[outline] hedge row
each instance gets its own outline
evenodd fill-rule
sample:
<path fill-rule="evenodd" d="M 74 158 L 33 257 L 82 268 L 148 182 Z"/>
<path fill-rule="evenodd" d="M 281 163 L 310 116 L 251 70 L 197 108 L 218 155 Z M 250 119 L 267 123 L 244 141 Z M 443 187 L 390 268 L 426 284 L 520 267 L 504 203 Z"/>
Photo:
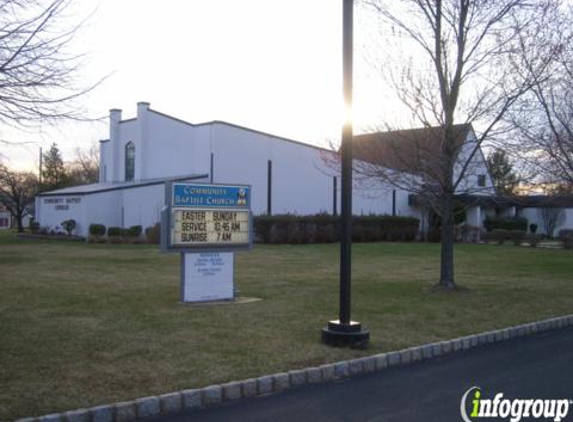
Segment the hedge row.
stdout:
<path fill-rule="evenodd" d="M 514 245 L 518 246 L 522 244 L 526 237 L 526 230 L 514 230 L 496 229 L 491 232 L 491 236 L 498 244 L 503 245 L 505 241 L 512 241 Z"/>
<path fill-rule="evenodd" d="M 128 228 L 124 228 L 112 226 L 108 227 L 106 231 L 106 225 L 100 224 L 90 224 L 89 229 L 89 234 L 93 236 L 104 236 L 107 232 L 107 236 L 110 237 L 116 236 L 117 237 L 121 236 L 128 237 L 140 237 L 142 233 L 142 226 L 140 225 L 132 226 Z"/>
<path fill-rule="evenodd" d="M 573 247 L 573 229 L 561 229 L 558 234 L 558 238 L 562 244 L 563 248 L 568 249 L 572 249 Z"/>
<path fill-rule="evenodd" d="M 310 216 L 281 215 L 265 216 L 254 216 L 254 224 L 256 242 L 276 244 L 332 243 L 340 240 L 340 217 L 324 214 Z M 388 216 L 369 215 L 371 216 L 354 216 L 352 220 L 353 242 L 398 241 L 415 241 L 419 228 L 419 220 L 411 217 Z"/>
<path fill-rule="evenodd" d="M 507 217 L 487 216 L 483 224 L 484 228 L 489 232 L 491 232 L 494 230 L 516 230 L 527 231 L 528 224 L 528 220 L 523 217 Z"/>
<path fill-rule="evenodd" d="M 149 227 L 145 231 L 145 238 L 142 237 L 142 225 L 137 225 L 127 228 L 123 228 L 115 226 L 106 227 L 104 224 L 90 224 L 89 231 L 88 242 L 93 243 L 131 243 L 135 244 L 144 243 L 159 243 L 159 224 Z"/>

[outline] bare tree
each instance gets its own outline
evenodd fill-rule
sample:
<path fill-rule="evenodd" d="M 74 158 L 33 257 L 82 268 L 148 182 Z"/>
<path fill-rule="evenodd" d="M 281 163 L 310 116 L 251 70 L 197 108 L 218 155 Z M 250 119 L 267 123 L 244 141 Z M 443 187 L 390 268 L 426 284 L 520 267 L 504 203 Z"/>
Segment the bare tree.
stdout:
<path fill-rule="evenodd" d="M 414 193 L 427 200 L 441 219 L 441 268 L 439 285 L 447 289 L 454 289 L 454 196 L 462 189 L 485 139 L 505 129 L 501 126 L 503 115 L 515 105 L 516 101 L 544 78 L 560 47 L 546 34 L 544 25 L 558 12 L 557 2 L 552 0 L 529 1 L 525 0 L 412 0 L 406 1 L 384 0 L 362 0 L 365 5 L 376 11 L 384 29 L 381 36 L 385 46 L 400 44 L 400 51 L 381 63 L 380 71 L 415 119 L 427 132 L 417 143 L 415 152 L 409 151 L 405 160 L 390 167 L 384 165 L 375 167 L 376 177 Z M 470 123 L 481 129 L 470 142 L 459 142 Z M 394 146 L 387 147 L 400 151 L 404 150 L 397 136 Z M 366 175 L 374 168 L 371 164 L 367 166 Z"/>
<path fill-rule="evenodd" d="M 75 152 L 75 159 L 67 164 L 67 172 L 71 180 L 73 185 L 97 183 L 99 179 L 99 149 L 97 144 L 93 144 L 89 149 L 84 150 L 77 148 Z"/>
<path fill-rule="evenodd" d="M 0 201 L 16 220 L 18 232 L 23 232 L 24 229 L 22 221 L 26 214 L 26 209 L 33 201 L 38 189 L 38 180 L 34 173 L 13 171 L 9 169 L 4 165 L 0 164 Z"/>
<path fill-rule="evenodd" d="M 565 216 L 564 208 L 548 207 L 544 207 L 537 210 L 541 219 L 545 232 L 549 237 L 553 238 L 555 230 L 562 223 Z"/>
<path fill-rule="evenodd" d="M 532 174 L 536 176 L 535 180 L 545 185 L 559 184 L 573 186 L 573 48 L 570 43 L 573 39 L 571 25 L 573 18 L 573 11 L 569 10 L 564 11 L 562 18 L 551 22 L 548 30 L 562 43 L 562 48 L 558 53 L 558 59 L 547 78 L 540 79 L 534 86 L 530 93 L 520 101 L 520 107 L 515 109 L 509 116 L 510 120 L 518 129 L 514 151 L 523 161 L 527 163 Z"/>
<path fill-rule="evenodd" d="M 52 122 L 62 119 L 85 119 L 84 112 L 75 100 L 95 88 L 101 81 L 83 88 L 76 77 L 84 61 L 83 55 L 71 53 L 72 41 L 81 24 L 70 26 L 67 20 L 66 12 L 72 0 L 0 0 L 0 121 L 5 124 L 16 125 L 30 125 L 39 122 Z"/>

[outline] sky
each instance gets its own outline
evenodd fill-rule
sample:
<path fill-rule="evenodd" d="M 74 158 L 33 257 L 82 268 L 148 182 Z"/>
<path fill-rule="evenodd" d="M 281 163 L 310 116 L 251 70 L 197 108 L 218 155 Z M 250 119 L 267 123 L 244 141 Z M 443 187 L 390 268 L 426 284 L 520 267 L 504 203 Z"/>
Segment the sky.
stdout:
<path fill-rule="evenodd" d="M 107 117 L 110 108 L 123 109 L 123 118 L 135 117 L 137 101 L 149 102 L 153 109 L 193 123 L 221 120 L 324 147 L 339 138 L 343 117 L 342 86 L 342 1 L 328 0 L 154 0 L 74 0 L 68 14 L 71 22 L 89 17 L 74 41 L 73 47 L 78 53 L 87 53 L 87 61 L 78 77 L 80 83 L 87 85 L 107 75 L 107 79 L 92 93 L 80 100 L 90 116 Z M 23 131 L 0 127 L 0 137 L 17 145 L 3 147 L 3 160 L 12 167 L 31 170 L 37 168 L 39 148 L 47 149 L 55 141 L 67 160 L 73 159 L 76 148 L 86 149 L 101 139 L 108 139 L 108 120 L 97 122 L 70 122 Z M 355 7 L 354 125 L 356 133 L 377 122 L 388 107 L 381 95 L 381 82 L 365 58 L 373 22 L 365 10 Z"/>

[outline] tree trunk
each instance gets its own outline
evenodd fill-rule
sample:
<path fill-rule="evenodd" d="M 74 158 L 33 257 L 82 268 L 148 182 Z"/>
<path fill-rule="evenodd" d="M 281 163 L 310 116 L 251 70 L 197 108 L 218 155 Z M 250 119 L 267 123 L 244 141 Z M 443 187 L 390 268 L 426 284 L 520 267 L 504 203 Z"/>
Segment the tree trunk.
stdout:
<path fill-rule="evenodd" d="M 453 195 L 448 193 L 444 195 L 442 215 L 441 238 L 441 259 L 440 280 L 439 285 L 446 289 L 453 289 L 457 286 L 454 281 L 454 226 L 453 203 Z"/>
<path fill-rule="evenodd" d="M 19 214 L 16 216 L 17 228 L 18 233 L 23 233 L 24 231 L 23 223 L 22 222 L 23 216 L 20 214 Z"/>

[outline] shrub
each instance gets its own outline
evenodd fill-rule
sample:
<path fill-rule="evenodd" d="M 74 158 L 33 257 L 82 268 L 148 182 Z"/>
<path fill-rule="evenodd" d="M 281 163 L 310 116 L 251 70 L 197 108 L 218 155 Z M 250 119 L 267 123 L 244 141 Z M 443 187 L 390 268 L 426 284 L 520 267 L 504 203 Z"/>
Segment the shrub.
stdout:
<path fill-rule="evenodd" d="M 114 227 L 110 227 L 107 229 L 107 233 L 108 237 L 118 237 L 122 235 L 122 228 L 113 226 Z"/>
<path fill-rule="evenodd" d="M 271 229 L 275 222 L 274 216 L 262 215 L 253 218 L 253 228 L 260 241 L 263 243 L 270 243 L 270 235 Z"/>
<path fill-rule="evenodd" d="M 142 226 L 140 225 L 134 225 L 136 226 L 132 226 L 127 229 L 127 236 L 132 237 L 140 237 L 142 233 Z"/>
<path fill-rule="evenodd" d="M 509 240 L 510 236 L 508 230 L 502 229 L 496 229 L 491 232 L 492 239 L 493 238 L 499 245 L 503 245 L 506 240 Z"/>
<path fill-rule="evenodd" d="M 463 224 L 454 226 L 454 242 L 476 243 L 480 240 L 487 240 L 488 236 L 482 234 L 482 229 L 479 227 L 466 224 Z M 442 234 L 440 227 L 433 227 L 427 230 L 426 237 L 426 241 L 434 243 L 440 243 Z"/>
<path fill-rule="evenodd" d="M 338 235 L 337 237 L 336 229 L 334 224 L 316 224 L 315 243 L 331 243 L 337 241 Z"/>
<path fill-rule="evenodd" d="M 266 215 L 254 217 L 254 228 L 257 241 L 274 244 L 287 243 L 295 244 L 306 243 L 325 243 L 334 242 L 339 239 L 340 225 L 340 218 L 326 214 L 318 214 L 311 216 L 281 215 L 270 216 Z M 352 218 L 353 230 L 353 238 L 354 242 L 395 241 L 414 241 L 418 232 L 419 219 L 409 217 L 368 215 L 370 216 L 356 216 Z"/>
<path fill-rule="evenodd" d="M 38 234 L 40 230 L 40 224 L 33 219 L 31 219 L 30 222 L 29 226 L 30 232 L 34 234 Z"/>
<path fill-rule="evenodd" d="M 123 243 L 123 237 L 121 236 L 112 235 L 108 235 L 108 242 L 111 244 L 119 244 Z"/>
<path fill-rule="evenodd" d="M 515 246 L 520 246 L 525 238 L 526 234 L 526 232 L 522 230 L 513 230 L 509 231 L 509 236 L 511 240 Z"/>
<path fill-rule="evenodd" d="M 529 226 L 530 232 L 533 234 L 535 234 L 537 230 L 538 226 L 537 224 L 533 223 L 532 222 Z"/>
<path fill-rule="evenodd" d="M 457 226 L 455 232 L 455 237 L 456 241 L 461 242 L 478 243 L 476 242 L 480 239 L 481 231 L 480 227 L 464 224 L 460 226 Z"/>
<path fill-rule="evenodd" d="M 374 242 L 382 240 L 382 235 L 381 228 L 377 225 L 366 224 L 362 226 L 363 236 L 363 242 Z M 397 231 L 394 235 L 388 234 L 388 236 L 400 236 L 403 234 Z"/>
<path fill-rule="evenodd" d="M 363 224 L 365 228 L 365 233 L 369 241 L 411 241 L 415 240 L 419 227 L 419 220 L 411 217 L 389 216 L 370 216 L 359 218 L 358 222 Z"/>
<path fill-rule="evenodd" d="M 558 234 L 558 238 L 562 244 L 563 248 L 568 249 L 572 249 L 573 247 L 573 229 L 561 229 Z"/>
<path fill-rule="evenodd" d="M 441 229 L 439 228 L 433 227 L 435 228 L 430 228 L 427 233 L 427 241 L 429 242 L 436 243 L 440 243 L 441 241 Z"/>
<path fill-rule="evenodd" d="M 126 239 L 124 239 L 127 243 L 136 245 L 137 244 L 146 244 L 148 240 L 140 236 L 138 237 L 129 237 Z"/>
<path fill-rule="evenodd" d="M 352 232 L 352 242 L 358 243 L 359 242 L 364 242 L 364 233 L 363 226 L 359 225 L 355 226 L 357 227 L 353 227 Z"/>
<path fill-rule="evenodd" d="M 278 224 L 276 224 L 271 227 L 269 235 L 269 243 L 272 244 L 282 244 L 286 243 L 286 233 L 285 228 Z"/>
<path fill-rule="evenodd" d="M 63 228 L 67 233 L 69 235 L 71 235 L 73 231 L 76 227 L 76 221 L 73 219 L 70 219 L 63 221 L 61 224 Z"/>
<path fill-rule="evenodd" d="M 305 241 L 305 232 L 304 228 L 306 224 L 296 222 L 289 225 L 289 229 L 286 233 L 286 243 L 290 244 L 294 244 L 309 243 L 308 241 Z"/>
<path fill-rule="evenodd" d="M 527 219 L 523 217 L 495 217 L 487 216 L 483 224 L 485 229 L 489 232 L 491 232 L 497 229 L 508 230 L 519 230 L 526 231 L 528 223 Z"/>
<path fill-rule="evenodd" d="M 542 237 L 533 233 L 527 237 L 527 240 L 530 246 L 533 247 L 537 247 L 540 242 L 541 242 L 542 238 Z"/>
<path fill-rule="evenodd" d="M 90 224 L 89 229 L 89 234 L 95 236 L 104 236 L 106 232 L 106 226 L 102 224 Z"/>
<path fill-rule="evenodd" d="M 370 242 L 382 240 L 382 227 L 383 221 L 375 216 L 361 216 L 359 217 L 353 217 L 352 226 L 352 239 L 356 242 Z"/>
<path fill-rule="evenodd" d="M 105 237 L 97 235 L 89 235 L 87 238 L 87 242 L 90 243 L 97 243 L 99 244 L 106 243 L 106 241 Z"/>
<path fill-rule="evenodd" d="M 147 239 L 147 243 L 150 244 L 158 244 L 160 243 L 161 233 L 161 227 L 159 222 L 154 225 L 146 228 L 145 233 Z"/>

